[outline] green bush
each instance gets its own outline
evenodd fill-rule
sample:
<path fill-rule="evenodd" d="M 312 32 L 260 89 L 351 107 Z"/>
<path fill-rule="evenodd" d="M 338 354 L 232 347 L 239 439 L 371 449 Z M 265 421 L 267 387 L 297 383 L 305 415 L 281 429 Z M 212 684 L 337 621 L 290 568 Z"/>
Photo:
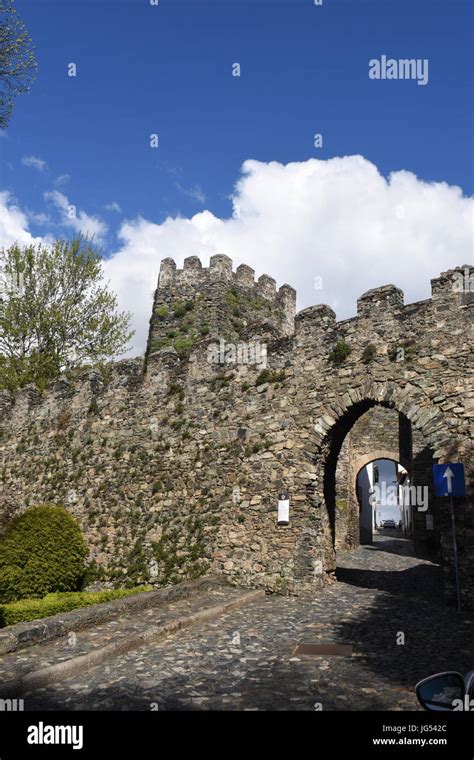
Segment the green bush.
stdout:
<path fill-rule="evenodd" d="M 65 612 L 99 603 L 105 602 L 127 596 L 152 590 L 152 586 L 143 586 L 132 589 L 124 589 L 94 592 L 75 592 L 53 593 L 47 595 L 42 599 L 27 599 L 0 605 L 0 627 L 12 625 L 23 622 L 44 618 L 58 613 Z"/>
<path fill-rule="evenodd" d="M 285 374 L 284 370 L 279 371 L 271 370 L 267 368 L 260 372 L 256 379 L 255 384 L 257 386 L 267 383 L 273 383 L 282 382 L 285 378 Z"/>
<path fill-rule="evenodd" d="M 155 315 L 157 316 L 159 320 L 163 320 L 168 316 L 169 312 L 168 306 L 164 305 L 162 305 L 155 310 Z"/>
<path fill-rule="evenodd" d="M 173 313 L 175 318 L 181 318 L 186 314 L 186 310 L 185 306 L 181 303 L 176 303 L 173 309 Z"/>
<path fill-rule="evenodd" d="M 64 508 L 48 505 L 43 505 L 29 509 L 11 521 L 0 540 L 0 602 L 11 602 L 31 597 L 42 597 L 51 592 L 66 591 L 73 591 L 79 588 L 85 569 L 85 560 L 87 552 L 79 525 L 75 520 Z"/>
<path fill-rule="evenodd" d="M 351 352 L 351 348 L 345 341 L 341 340 L 336 343 L 336 344 L 329 356 L 329 360 L 336 366 L 341 366 L 345 361 Z"/>
<path fill-rule="evenodd" d="M 193 338 L 178 338 L 173 342 L 173 346 L 179 355 L 181 356 L 185 353 L 191 349 L 195 342 Z"/>
<path fill-rule="evenodd" d="M 393 362 L 412 361 L 416 352 L 416 345 L 414 339 L 409 340 L 404 342 L 399 345 L 396 344 L 391 346 L 391 347 L 388 351 L 388 355 L 389 359 Z"/>
<path fill-rule="evenodd" d="M 362 360 L 364 364 L 369 364 L 374 358 L 377 352 L 376 346 L 374 344 L 370 344 L 365 347 L 365 348 L 362 355 Z"/>

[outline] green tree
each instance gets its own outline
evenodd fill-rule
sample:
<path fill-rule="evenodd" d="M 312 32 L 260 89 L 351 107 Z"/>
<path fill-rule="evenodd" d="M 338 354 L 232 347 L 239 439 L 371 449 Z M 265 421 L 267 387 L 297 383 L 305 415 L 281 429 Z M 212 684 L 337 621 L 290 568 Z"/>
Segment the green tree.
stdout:
<path fill-rule="evenodd" d="M 127 350 L 129 341 L 133 334 L 130 330 L 130 313 L 116 313 L 117 299 L 103 283 L 103 259 L 87 239 L 77 238 L 71 241 L 58 240 L 49 247 L 41 244 L 20 247 L 17 243 L 0 252 L 0 388 L 14 390 L 32 382 L 42 389 L 62 372 L 82 367 L 99 364 Z"/>
<path fill-rule="evenodd" d="M 23 22 L 18 16 L 12 0 L 0 0 L 0 128 L 4 129 L 8 125 L 13 109 L 13 100 L 16 95 L 29 91 L 29 86 L 35 77 L 37 66 L 30 36 Z"/>

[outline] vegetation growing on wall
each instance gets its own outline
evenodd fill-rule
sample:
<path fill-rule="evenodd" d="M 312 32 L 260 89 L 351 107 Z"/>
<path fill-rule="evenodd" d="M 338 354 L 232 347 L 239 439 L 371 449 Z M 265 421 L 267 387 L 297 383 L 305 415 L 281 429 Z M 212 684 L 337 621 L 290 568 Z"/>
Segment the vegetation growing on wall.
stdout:
<path fill-rule="evenodd" d="M 351 348 L 344 340 L 339 340 L 336 344 L 334 348 L 331 352 L 329 356 L 329 361 L 335 366 L 341 366 L 346 360 L 351 352 Z"/>
<path fill-rule="evenodd" d="M 256 386 L 262 385 L 266 383 L 278 383 L 284 381 L 285 377 L 285 373 L 284 370 L 277 371 L 275 370 L 271 370 L 267 368 L 261 371 L 257 377 L 255 383 Z"/>
<path fill-rule="evenodd" d="M 412 338 L 411 340 L 406 340 L 396 344 L 394 344 L 389 348 L 388 353 L 389 359 L 393 362 L 409 362 L 413 360 L 416 350 L 416 346 L 415 342 Z"/>
<path fill-rule="evenodd" d="M 364 364 L 368 364 L 375 358 L 377 351 L 375 344 L 368 344 L 364 349 L 362 356 L 362 360 Z"/>

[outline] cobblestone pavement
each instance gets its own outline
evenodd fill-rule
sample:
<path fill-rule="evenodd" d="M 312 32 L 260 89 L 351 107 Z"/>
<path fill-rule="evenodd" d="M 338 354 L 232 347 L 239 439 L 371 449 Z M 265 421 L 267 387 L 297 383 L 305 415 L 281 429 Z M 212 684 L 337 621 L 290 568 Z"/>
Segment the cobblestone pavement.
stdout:
<path fill-rule="evenodd" d="M 362 547 L 339 557 L 338 581 L 313 595 L 296 598 L 268 596 L 210 622 L 177 633 L 152 646 L 138 649 L 66 680 L 25 696 L 25 709 L 148 710 L 316 710 L 417 710 L 414 686 L 419 679 L 439 670 L 450 669 L 465 671 L 474 667 L 474 622 L 442 604 L 440 570 L 436 565 L 410 556 L 411 543 L 394 536 L 377 536 L 372 546 Z M 295 656 L 294 649 L 300 643 L 353 644 L 353 656 Z"/>
<path fill-rule="evenodd" d="M 79 631 L 52 640 L 45 643 L 36 644 L 0 657 L 0 683 L 34 670 L 41 669 L 91 652 L 112 642 L 116 642 L 154 626 L 174 621 L 213 606 L 231 602 L 242 596 L 242 590 L 234 587 L 223 586 L 216 589 L 210 589 L 204 592 L 194 593 L 188 598 L 166 603 L 157 607 L 153 607 Z M 75 636 L 74 644 L 71 644 L 71 634 Z"/>

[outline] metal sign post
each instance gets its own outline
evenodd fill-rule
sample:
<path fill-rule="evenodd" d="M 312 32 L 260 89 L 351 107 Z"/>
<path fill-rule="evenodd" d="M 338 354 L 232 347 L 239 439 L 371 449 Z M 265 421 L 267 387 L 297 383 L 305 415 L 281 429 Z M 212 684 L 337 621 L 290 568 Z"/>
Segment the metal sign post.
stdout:
<path fill-rule="evenodd" d="M 454 556 L 455 578 L 456 586 L 457 604 L 457 608 L 460 613 L 461 611 L 460 589 L 459 574 L 458 560 L 457 545 L 456 536 L 455 519 L 453 498 L 451 495 L 450 500 L 450 506 L 451 518 L 453 541 Z"/>
<path fill-rule="evenodd" d="M 461 463 L 448 463 L 441 465 L 433 465 L 433 474 L 435 494 L 437 496 L 444 497 L 449 496 L 450 500 L 450 509 L 453 540 L 455 579 L 456 585 L 457 607 L 458 611 L 461 612 L 460 584 L 455 519 L 453 496 L 461 497 L 465 496 L 466 491 L 465 486 L 464 465 Z"/>

